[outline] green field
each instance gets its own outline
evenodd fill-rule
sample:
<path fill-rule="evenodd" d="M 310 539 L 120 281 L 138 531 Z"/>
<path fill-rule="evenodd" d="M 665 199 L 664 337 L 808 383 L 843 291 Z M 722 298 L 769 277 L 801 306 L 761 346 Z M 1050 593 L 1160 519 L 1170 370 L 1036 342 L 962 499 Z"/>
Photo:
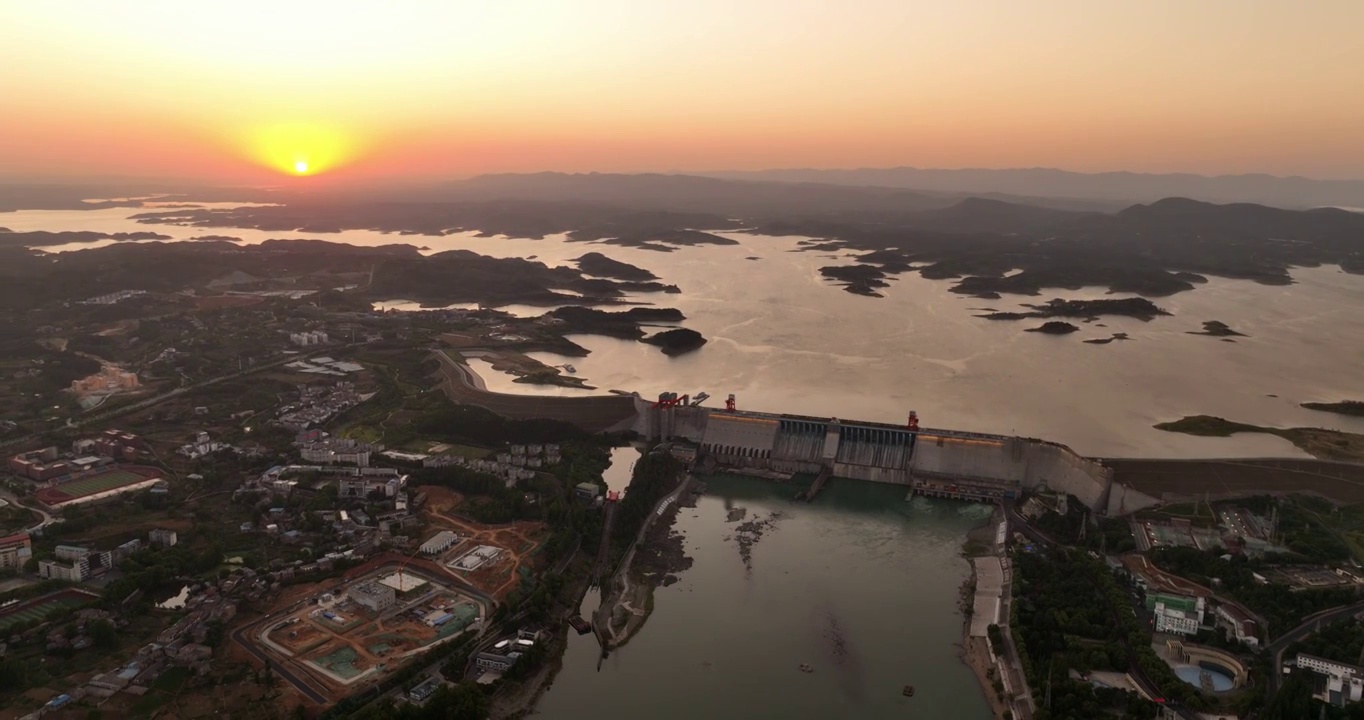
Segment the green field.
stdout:
<path fill-rule="evenodd" d="M 58 485 L 58 489 L 75 497 L 83 497 L 149 479 L 142 475 L 134 472 L 123 470 L 111 470 Z"/>
<path fill-rule="evenodd" d="M 30 605 L 16 612 L 0 614 L 0 631 L 17 623 L 44 619 L 53 610 L 64 607 L 78 607 L 89 603 L 94 599 L 83 594 L 62 591 L 46 598 L 42 598 Z"/>

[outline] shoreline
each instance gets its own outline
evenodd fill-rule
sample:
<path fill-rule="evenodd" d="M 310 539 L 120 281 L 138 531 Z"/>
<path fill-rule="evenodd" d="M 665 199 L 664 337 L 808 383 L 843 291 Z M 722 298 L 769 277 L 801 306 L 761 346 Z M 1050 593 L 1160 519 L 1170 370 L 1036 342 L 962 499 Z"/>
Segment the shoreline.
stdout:
<path fill-rule="evenodd" d="M 994 554 L 992 546 L 995 536 L 995 528 L 1003 517 L 997 505 L 990 517 L 982 524 L 968 531 L 960 555 L 970 566 L 970 573 L 961 585 L 959 599 L 962 618 L 961 639 L 957 644 L 959 661 L 968 667 L 976 679 L 983 697 L 991 708 L 992 716 L 996 720 L 1004 720 L 1006 712 L 1011 712 L 1010 704 L 1003 696 L 1003 687 L 986 638 L 973 638 L 970 634 L 973 611 L 973 603 L 977 580 L 975 565 L 971 558 Z M 976 549 L 990 549 L 984 553 Z"/>

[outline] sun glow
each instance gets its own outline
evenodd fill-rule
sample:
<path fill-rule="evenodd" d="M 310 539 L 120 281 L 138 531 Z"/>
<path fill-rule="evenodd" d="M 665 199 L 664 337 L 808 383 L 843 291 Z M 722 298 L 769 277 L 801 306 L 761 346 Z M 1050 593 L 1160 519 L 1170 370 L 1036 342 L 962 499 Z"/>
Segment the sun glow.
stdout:
<path fill-rule="evenodd" d="M 358 153 L 358 144 L 336 129 L 308 124 L 284 124 L 262 128 L 248 134 L 245 143 L 249 154 L 254 160 L 281 172 L 296 175 L 312 175 L 336 169 L 354 159 Z"/>

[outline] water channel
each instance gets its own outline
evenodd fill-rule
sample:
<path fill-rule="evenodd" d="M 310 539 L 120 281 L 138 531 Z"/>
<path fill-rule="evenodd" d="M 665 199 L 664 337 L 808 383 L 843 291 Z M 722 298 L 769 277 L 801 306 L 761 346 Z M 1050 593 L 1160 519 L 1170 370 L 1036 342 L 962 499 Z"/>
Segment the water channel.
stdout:
<path fill-rule="evenodd" d="M 592 635 L 571 634 L 563 668 L 537 709 L 536 716 L 554 719 L 647 717 L 664 719 L 781 717 L 798 719 L 923 717 L 975 720 L 989 717 L 989 709 L 970 670 L 957 659 L 962 622 L 956 606 L 959 586 L 969 574 L 969 564 L 958 556 L 966 531 L 989 517 L 990 507 L 918 498 L 906 503 L 902 489 L 852 481 L 833 481 L 813 505 L 791 501 L 794 487 L 751 478 L 708 478 L 708 490 L 695 508 L 682 508 L 676 524 L 695 563 L 673 586 L 657 589 L 653 613 L 641 632 L 597 668 L 598 647 Z M 735 537 L 740 522 L 770 519 L 773 512 L 781 514 L 752 547 L 751 571 L 743 563 Z M 731 508 L 746 508 L 744 520 L 728 522 Z M 597 605 L 595 590 L 585 600 L 585 615 Z M 916 687 L 913 699 L 902 696 L 906 683 Z M 814 673 L 802 673 L 800 664 L 812 664 Z"/>

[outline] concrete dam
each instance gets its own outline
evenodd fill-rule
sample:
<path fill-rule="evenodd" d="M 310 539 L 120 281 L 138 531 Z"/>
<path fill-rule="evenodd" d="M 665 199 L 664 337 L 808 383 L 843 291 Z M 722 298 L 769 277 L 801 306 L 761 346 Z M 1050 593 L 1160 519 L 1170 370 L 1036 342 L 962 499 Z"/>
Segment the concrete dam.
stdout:
<path fill-rule="evenodd" d="M 904 426 L 864 421 L 706 408 L 668 400 L 653 402 L 636 398 L 636 414 L 628 428 L 652 440 L 686 440 L 698 445 L 697 466 L 790 474 L 802 473 L 902 485 L 914 494 L 990 502 L 1014 498 L 1024 490 L 1043 490 L 1073 494 L 1094 512 L 1115 517 L 1158 504 L 1161 500 L 1114 481 L 1113 471 L 1096 460 L 1082 457 L 1063 445 L 1036 439 L 917 427 L 916 419 Z"/>

